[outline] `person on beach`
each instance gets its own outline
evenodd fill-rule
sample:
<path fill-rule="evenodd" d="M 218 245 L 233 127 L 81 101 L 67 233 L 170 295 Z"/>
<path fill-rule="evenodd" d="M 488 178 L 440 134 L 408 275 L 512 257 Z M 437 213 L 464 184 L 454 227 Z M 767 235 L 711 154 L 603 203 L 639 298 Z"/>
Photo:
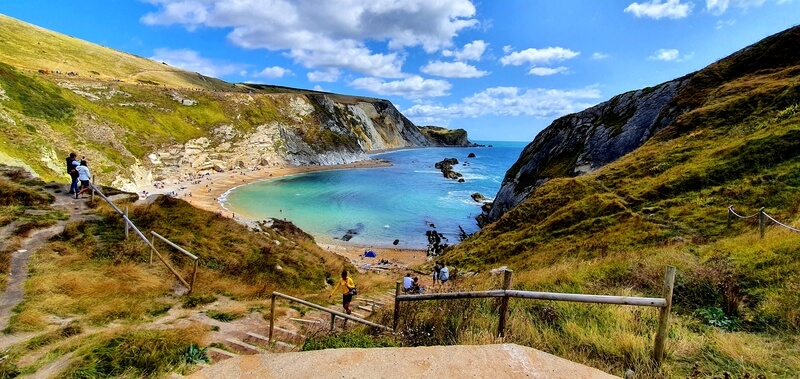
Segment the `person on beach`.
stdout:
<path fill-rule="evenodd" d="M 438 261 L 436 261 L 434 267 L 432 277 L 433 275 L 433 285 L 435 286 L 436 284 L 439 279 L 440 272 L 442 267 L 441 263 Z"/>
<path fill-rule="evenodd" d="M 411 273 L 407 273 L 405 277 L 403 279 L 403 290 L 406 294 L 407 293 L 411 292 L 413 285 L 413 280 L 411 276 Z"/>
<path fill-rule="evenodd" d="M 87 165 L 86 160 L 81 160 L 79 165 L 76 169 L 78 173 L 78 178 L 81 184 L 81 190 L 75 193 L 76 200 L 81 195 L 86 192 L 90 190 L 90 184 L 91 174 Z"/>
<path fill-rule="evenodd" d="M 347 270 L 343 270 L 341 274 L 341 278 L 339 282 L 338 282 L 329 296 L 329 298 L 339 289 L 341 288 L 343 302 L 343 306 L 345 313 L 349 315 L 351 314 L 350 305 L 353 295 L 353 290 L 356 287 L 352 278 L 348 276 Z"/>
<path fill-rule="evenodd" d="M 439 274 L 439 280 L 442 286 L 449 280 L 449 270 L 444 262 L 441 263 L 441 268 Z"/>
<path fill-rule="evenodd" d="M 78 172 L 75 170 L 78 165 L 76 158 L 77 156 L 75 152 L 71 152 L 66 159 L 66 166 L 67 172 L 71 178 L 71 183 L 70 188 L 68 194 L 72 195 L 78 192 Z"/>

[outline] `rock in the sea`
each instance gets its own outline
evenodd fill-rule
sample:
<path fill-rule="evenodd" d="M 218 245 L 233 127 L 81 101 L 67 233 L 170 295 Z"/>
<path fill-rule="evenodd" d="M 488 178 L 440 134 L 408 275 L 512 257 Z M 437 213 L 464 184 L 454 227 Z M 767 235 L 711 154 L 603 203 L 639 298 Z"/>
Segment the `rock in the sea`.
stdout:
<path fill-rule="evenodd" d="M 471 153 L 473 152 L 469 153 L 467 157 L 470 158 L 474 158 L 476 157 L 475 153 Z"/>
<path fill-rule="evenodd" d="M 471 197 L 475 202 L 481 202 L 485 200 L 485 198 L 481 193 L 477 192 L 476 192 L 472 194 Z"/>
<path fill-rule="evenodd" d="M 393 246 L 394 244 L 395 246 L 399 244 L 400 240 L 399 242 L 399 239 L 395 239 L 393 242 Z"/>

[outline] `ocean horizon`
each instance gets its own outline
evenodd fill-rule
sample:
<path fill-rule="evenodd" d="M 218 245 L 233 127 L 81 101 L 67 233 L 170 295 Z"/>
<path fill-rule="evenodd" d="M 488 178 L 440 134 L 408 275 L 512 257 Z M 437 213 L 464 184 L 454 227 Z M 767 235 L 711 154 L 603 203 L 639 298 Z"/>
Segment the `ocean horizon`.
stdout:
<path fill-rule="evenodd" d="M 528 142 L 486 141 L 474 141 L 486 147 L 452 147 L 412 148 L 374 154 L 369 157 L 390 161 L 393 166 L 385 167 L 334 170 L 299 174 L 254 182 L 233 188 L 220 197 L 221 206 L 248 219 L 260 220 L 272 217 L 290 221 L 315 237 L 318 242 L 345 244 L 368 247 L 395 247 L 411 249 L 426 249 L 428 242 L 425 233 L 429 230 L 435 230 L 444 236 L 443 243 L 454 244 L 459 242 L 460 227 L 469 235 L 479 230 L 475 217 L 481 213 L 481 203 L 474 201 L 471 194 L 478 192 L 491 201 L 499 189 L 506 172 L 517 159 Z M 465 182 L 445 178 L 433 165 L 446 158 L 456 158 L 460 163 L 453 166 L 453 170 L 462 174 Z M 343 239 L 348 232 L 352 234 L 348 242 Z M 469 153 L 475 153 L 475 158 L 468 158 Z"/>

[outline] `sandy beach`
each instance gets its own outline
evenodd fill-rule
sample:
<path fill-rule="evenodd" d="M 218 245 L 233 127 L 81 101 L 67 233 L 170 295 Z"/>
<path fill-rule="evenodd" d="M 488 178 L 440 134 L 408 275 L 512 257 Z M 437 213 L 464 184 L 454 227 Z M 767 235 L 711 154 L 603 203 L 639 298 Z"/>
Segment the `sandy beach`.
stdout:
<path fill-rule="evenodd" d="M 213 172 L 193 178 L 185 178 L 181 180 L 173 178 L 164 181 L 162 185 L 153 185 L 137 188 L 141 201 L 145 201 L 144 193 L 148 195 L 161 194 L 167 195 L 173 194 L 198 208 L 221 214 L 233 218 L 246 225 L 255 225 L 256 220 L 247 219 L 234 214 L 223 208 L 217 200 L 221 195 L 232 188 L 249 183 L 272 178 L 304 173 L 343 169 L 384 167 L 392 165 L 384 160 L 369 159 L 347 164 L 323 166 L 293 166 L 261 167 L 257 170 L 242 169 L 225 172 Z M 329 241 L 323 243 L 318 241 L 318 245 L 322 248 L 347 258 L 357 265 L 361 265 L 382 259 L 387 259 L 399 268 L 414 266 L 424 263 L 426 259 L 426 252 L 422 250 L 383 248 L 350 244 L 346 242 L 337 243 Z M 374 250 L 378 255 L 377 259 L 361 258 L 365 250 Z"/>

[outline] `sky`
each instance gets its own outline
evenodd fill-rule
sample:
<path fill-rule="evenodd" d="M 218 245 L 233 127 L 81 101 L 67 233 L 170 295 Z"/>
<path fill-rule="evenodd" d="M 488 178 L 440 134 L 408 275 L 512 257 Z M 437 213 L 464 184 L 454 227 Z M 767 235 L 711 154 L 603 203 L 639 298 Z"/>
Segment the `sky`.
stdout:
<path fill-rule="evenodd" d="M 618 94 L 664 83 L 700 69 L 770 35 L 800 23 L 800 0 L 651 0 L 647 1 L 587 0 L 85 0 L 62 2 L 39 0 L 0 0 L 0 13 L 60 33 L 234 83 L 260 83 L 387 99 L 416 124 L 466 129 L 471 141 L 529 141 L 555 119 L 605 101 Z"/>

